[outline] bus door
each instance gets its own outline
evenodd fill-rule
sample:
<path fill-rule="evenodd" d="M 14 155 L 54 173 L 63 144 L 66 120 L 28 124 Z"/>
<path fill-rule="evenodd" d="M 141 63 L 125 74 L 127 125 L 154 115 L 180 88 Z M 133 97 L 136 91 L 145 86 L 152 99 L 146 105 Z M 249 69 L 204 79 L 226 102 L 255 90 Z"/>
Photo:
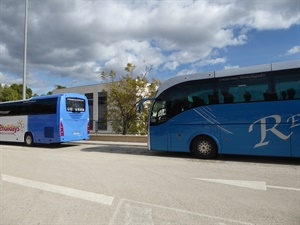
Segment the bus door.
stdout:
<path fill-rule="evenodd" d="M 174 125 L 170 126 L 170 149 L 173 151 L 177 151 L 181 152 L 184 151 L 188 151 L 190 150 L 186 150 L 186 144 L 188 141 L 188 135 L 190 130 L 192 130 L 188 128 L 190 127 L 186 125 Z"/>
<path fill-rule="evenodd" d="M 151 127 L 150 133 L 149 138 L 150 136 L 150 150 L 164 151 L 168 151 L 169 149 L 168 144 L 169 136 L 168 134 L 169 130 L 168 128 L 169 126 L 165 124 L 163 124 L 163 125 Z"/>
<path fill-rule="evenodd" d="M 165 103 L 164 101 L 156 101 L 153 106 L 151 111 L 150 122 L 149 136 L 150 140 L 150 147 L 149 145 L 150 150 L 167 151 L 169 150 L 168 142 L 169 138 L 169 125 L 167 121 L 167 117 Z"/>

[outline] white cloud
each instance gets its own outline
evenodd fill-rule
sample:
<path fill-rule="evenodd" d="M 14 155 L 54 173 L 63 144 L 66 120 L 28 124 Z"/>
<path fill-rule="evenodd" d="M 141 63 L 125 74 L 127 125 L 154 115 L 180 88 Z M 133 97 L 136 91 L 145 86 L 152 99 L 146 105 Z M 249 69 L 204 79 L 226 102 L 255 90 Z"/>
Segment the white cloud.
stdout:
<path fill-rule="evenodd" d="M 5 85 L 10 85 L 15 83 L 20 84 L 22 84 L 22 81 L 21 77 L 17 77 L 13 76 L 0 72 L 0 84 Z"/>
<path fill-rule="evenodd" d="M 225 68 L 223 69 L 230 69 L 239 68 L 239 66 L 237 65 L 233 66 L 231 65 L 227 65 L 223 67 Z"/>
<path fill-rule="evenodd" d="M 3 56 L 7 54 L 8 52 L 8 51 L 7 47 L 3 44 L 0 43 L 0 55 Z"/>
<path fill-rule="evenodd" d="M 285 53 L 285 55 L 290 55 L 299 54 L 300 52 L 300 45 L 296 46 L 294 46 Z"/>
<path fill-rule="evenodd" d="M 227 58 L 216 54 L 216 50 L 234 46 L 245 45 L 248 41 L 248 32 L 253 29 L 260 30 L 286 29 L 300 22 L 299 2 L 294 0 L 278 1 L 263 1 L 259 0 L 247 1 L 234 0 L 218 1 L 201 0 L 169 1 L 158 0 L 148 1 L 107 1 L 89 0 L 71 1 L 63 0 L 57 1 L 45 0 L 43 1 L 29 1 L 28 22 L 28 63 L 27 70 L 33 74 L 32 79 L 38 80 L 41 71 L 52 79 L 61 78 L 67 78 L 78 81 L 78 84 L 85 82 L 87 76 L 90 82 L 100 82 L 100 76 L 94 72 L 99 72 L 103 69 L 113 69 L 119 72 L 124 72 L 124 67 L 127 62 L 134 63 L 140 69 L 144 66 L 143 61 L 157 68 L 173 71 L 184 65 L 189 66 L 185 71 L 201 70 L 201 66 L 221 64 L 226 63 Z M 11 74 L 21 77 L 23 58 L 23 27 L 24 1 L 0 1 L 0 50 L 1 64 L 0 73 L 5 74 Z"/>
<path fill-rule="evenodd" d="M 225 58 L 215 58 L 213 59 L 206 59 L 202 60 L 199 62 L 197 64 L 198 67 L 201 67 L 209 65 L 213 65 L 222 64 L 226 63 L 227 59 Z"/>
<path fill-rule="evenodd" d="M 300 24 L 299 3 L 297 0 L 293 0 L 277 1 L 278 0 L 270 1 L 253 0 L 251 1 L 242 1 L 236 0 L 235 2 L 237 9 L 245 15 L 239 17 L 240 25 L 249 27 L 254 29 L 261 30 L 286 29 L 295 24 Z"/>
<path fill-rule="evenodd" d="M 164 69 L 171 70 L 176 70 L 177 68 L 180 64 L 176 61 L 171 61 L 173 62 L 169 62 L 165 63 L 164 68 Z"/>
<path fill-rule="evenodd" d="M 6 78 L 2 72 L 0 72 L 0 81 L 1 79 L 0 85 L 6 85 L 5 78 L 6 80 Z"/>

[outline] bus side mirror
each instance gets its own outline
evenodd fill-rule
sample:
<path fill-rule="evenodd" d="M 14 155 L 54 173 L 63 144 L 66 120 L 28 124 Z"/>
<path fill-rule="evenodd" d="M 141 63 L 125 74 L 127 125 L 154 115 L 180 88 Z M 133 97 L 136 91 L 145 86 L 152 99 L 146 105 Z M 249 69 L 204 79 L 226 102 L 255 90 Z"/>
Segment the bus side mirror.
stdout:
<path fill-rule="evenodd" d="M 138 105 L 138 113 L 142 113 L 141 112 L 143 108 L 143 103 L 140 102 Z"/>
<path fill-rule="evenodd" d="M 143 108 L 143 103 L 146 101 L 152 101 L 156 99 L 154 98 L 146 98 L 144 99 L 143 99 L 139 102 L 138 107 L 138 113 L 142 113 L 141 112 Z"/>

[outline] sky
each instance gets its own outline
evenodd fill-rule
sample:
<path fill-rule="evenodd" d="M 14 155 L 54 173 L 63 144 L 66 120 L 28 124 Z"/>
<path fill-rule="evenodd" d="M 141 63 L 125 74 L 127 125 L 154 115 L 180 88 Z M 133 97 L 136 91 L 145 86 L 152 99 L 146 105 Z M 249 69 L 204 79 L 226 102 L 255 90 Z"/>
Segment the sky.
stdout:
<path fill-rule="evenodd" d="M 57 85 L 72 87 L 103 83 L 100 75 L 102 71 L 114 70 L 120 75 L 125 74 L 124 68 L 128 62 L 136 65 L 136 74 L 144 73 L 146 65 L 154 67 L 147 79 L 155 78 L 164 81 L 176 75 L 206 72 L 218 70 L 287 61 L 300 59 L 300 0 L 294 0 L 144 0 L 28 0 L 27 73 L 26 85 L 36 94 L 41 95 L 53 90 Z M 0 83 L 7 85 L 23 83 L 24 33 L 25 7 L 25 0 L 0 0 Z"/>

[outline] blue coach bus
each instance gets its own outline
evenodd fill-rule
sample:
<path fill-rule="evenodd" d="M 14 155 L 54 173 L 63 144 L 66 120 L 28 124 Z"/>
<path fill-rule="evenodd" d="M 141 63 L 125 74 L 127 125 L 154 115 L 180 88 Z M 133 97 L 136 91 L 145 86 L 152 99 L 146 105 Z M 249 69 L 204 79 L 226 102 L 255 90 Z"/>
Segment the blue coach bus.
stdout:
<path fill-rule="evenodd" d="M 59 143 L 82 140 L 89 139 L 89 115 L 87 98 L 83 95 L 74 93 L 66 93 L 68 94 L 47 95 L 49 96 L 34 97 L 26 100 L 5 102 L 0 103 L 0 141 L 11 142 L 23 142 L 27 145 L 30 146 L 36 143 L 44 144 Z"/>
<path fill-rule="evenodd" d="M 192 152 L 197 158 L 212 158 L 219 154 L 232 154 L 266 156 L 300 157 L 300 61 L 291 61 L 244 68 L 239 68 L 200 74 L 177 76 L 166 81 L 159 87 L 151 108 L 149 122 L 148 145 L 150 150 L 161 151 Z"/>

